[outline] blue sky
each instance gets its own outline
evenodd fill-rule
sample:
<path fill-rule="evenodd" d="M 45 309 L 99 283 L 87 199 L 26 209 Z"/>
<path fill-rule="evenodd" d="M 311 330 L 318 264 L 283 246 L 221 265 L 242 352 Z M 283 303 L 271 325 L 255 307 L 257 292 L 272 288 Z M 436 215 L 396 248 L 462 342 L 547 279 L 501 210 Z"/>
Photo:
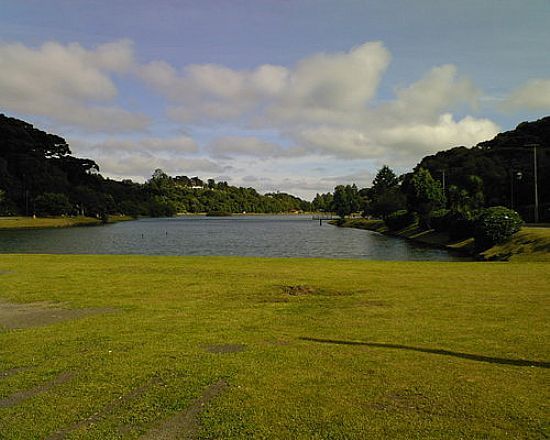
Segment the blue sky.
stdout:
<path fill-rule="evenodd" d="M 106 176 L 146 180 L 158 166 L 169 173 L 226 179 L 232 184 L 252 186 L 262 191 L 284 190 L 308 198 L 344 182 L 367 186 L 378 168 L 385 162 L 401 173 L 408 170 L 427 154 L 458 145 L 471 146 L 525 120 L 535 120 L 550 113 L 550 0 L 472 0 L 254 1 L 93 1 L 0 0 L 0 112 L 22 118 L 67 138 L 75 154 L 95 159 Z"/>

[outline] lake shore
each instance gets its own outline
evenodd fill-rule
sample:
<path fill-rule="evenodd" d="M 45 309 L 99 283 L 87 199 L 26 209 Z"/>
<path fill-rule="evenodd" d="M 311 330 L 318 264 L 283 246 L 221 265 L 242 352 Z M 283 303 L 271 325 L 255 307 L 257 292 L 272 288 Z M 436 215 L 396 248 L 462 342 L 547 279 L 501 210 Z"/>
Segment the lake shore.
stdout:
<path fill-rule="evenodd" d="M 338 225 L 335 220 L 330 223 L 342 227 L 362 229 L 413 241 L 425 245 L 460 253 L 479 260 L 492 261 L 550 261 L 550 228 L 540 227 L 524 227 L 507 242 L 490 248 L 480 253 L 476 252 L 473 238 L 456 241 L 451 240 L 448 233 L 431 230 L 422 230 L 415 224 L 398 231 L 391 231 L 385 224 L 383 220 L 377 219 L 351 218 Z"/>

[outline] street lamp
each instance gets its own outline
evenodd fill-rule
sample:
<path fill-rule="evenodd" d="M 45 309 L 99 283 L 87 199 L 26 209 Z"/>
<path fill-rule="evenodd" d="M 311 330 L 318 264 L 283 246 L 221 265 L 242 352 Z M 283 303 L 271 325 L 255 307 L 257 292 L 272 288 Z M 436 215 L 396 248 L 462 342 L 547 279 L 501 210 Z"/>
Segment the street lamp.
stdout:
<path fill-rule="evenodd" d="M 524 174 L 520 171 L 515 172 L 511 169 L 510 184 L 510 205 L 511 209 L 514 209 L 514 177 L 518 182 L 522 179 L 523 175 Z"/>

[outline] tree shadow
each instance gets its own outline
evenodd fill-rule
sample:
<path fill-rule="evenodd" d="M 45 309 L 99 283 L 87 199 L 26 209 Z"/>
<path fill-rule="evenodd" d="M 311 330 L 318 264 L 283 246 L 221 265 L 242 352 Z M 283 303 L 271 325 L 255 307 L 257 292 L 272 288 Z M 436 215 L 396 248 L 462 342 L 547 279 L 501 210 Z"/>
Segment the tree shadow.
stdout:
<path fill-rule="evenodd" d="M 307 337 L 299 337 L 298 339 L 306 341 L 341 345 L 364 346 L 380 348 L 386 348 L 413 351 L 454 357 L 488 363 L 526 367 L 550 368 L 550 362 L 516 359 L 492 357 L 467 353 L 457 352 L 441 349 L 434 349 L 409 346 L 398 344 L 394 344 L 370 342 L 349 341 L 341 340 L 326 339 Z"/>

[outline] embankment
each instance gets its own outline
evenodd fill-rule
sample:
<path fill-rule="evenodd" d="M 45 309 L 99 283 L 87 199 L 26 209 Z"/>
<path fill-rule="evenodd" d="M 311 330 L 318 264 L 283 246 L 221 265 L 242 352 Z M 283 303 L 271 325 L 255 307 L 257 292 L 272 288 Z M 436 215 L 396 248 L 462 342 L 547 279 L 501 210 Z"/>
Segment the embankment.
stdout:
<path fill-rule="evenodd" d="M 391 231 L 382 220 L 361 219 L 347 219 L 338 226 L 363 229 L 410 240 L 427 245 L 462 253 L 483 260 L 518 261 L 550 261 L 550 228 L 534 227 L 524 227 L 509 240 L 505 243 L 494 246 L 480 253 L 476 252 L 473 237 L 461 241 L 451 240 L 448 233 L 431 230 L 423 230 L 416 225 L 411 225 L 401 230 Z"/>

